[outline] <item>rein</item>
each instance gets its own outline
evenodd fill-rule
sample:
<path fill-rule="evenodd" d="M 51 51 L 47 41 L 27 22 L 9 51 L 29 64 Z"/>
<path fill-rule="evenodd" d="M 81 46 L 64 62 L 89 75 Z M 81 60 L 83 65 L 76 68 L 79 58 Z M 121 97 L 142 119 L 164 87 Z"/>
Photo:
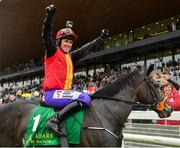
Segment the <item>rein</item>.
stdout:
<path fill-rule="evenodd" d="M 152 83 L 151 85 L 148 78 L 145 74 L 144 76 L 144 80 L 146 81 L 150 91 L 151 95 L 154 96 L 153 99 L 153 104 L 147 105 L 149 104 L 145 104 L 138 102 L 124 100 L 121 98 L 116 98 L 107 96 L 99 95 L 94 95 L 96 94 L 92 95 L 88 95 L 93 99 L 105 99 L 110 100 L 119 101 L 124 103 L 137 105 L 141 107 L 145 107 L 152 108 L 152 105 L 153 107 L 155 103 L 156 104 L 160 102 L 164 96 L 163 95 L 158 99 L 157 99 L 158 97 L 156 93 L 153 92 L 156 92 L 154 88 L 153 86 L 152 88 Z"/>
<path fill-rule="evenodd" d="M 124 100 L 120 98 L 116 98 L 107 96 L 99 95 L 91 95 L 89 96 L 93 99 L 104 99 L 118 101 L 123 102 L 129 104 L 133 104 L 144 107 L 144 106 L 148 106 L 150 105 L 139 103 L 141 102 L 137 102 Z"/>

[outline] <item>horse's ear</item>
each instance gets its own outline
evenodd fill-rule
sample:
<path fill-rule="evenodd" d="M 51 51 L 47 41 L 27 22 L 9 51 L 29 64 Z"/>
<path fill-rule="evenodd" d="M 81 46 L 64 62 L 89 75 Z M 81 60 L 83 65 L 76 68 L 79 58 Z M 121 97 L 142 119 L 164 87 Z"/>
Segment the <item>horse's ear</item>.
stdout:
<path fill-rule="evenodd" d="M 148 68 L 146 72 L 146 75 L 149 76 L 150 74 L 154 69 L 154 64 L 151 64 Z"/>

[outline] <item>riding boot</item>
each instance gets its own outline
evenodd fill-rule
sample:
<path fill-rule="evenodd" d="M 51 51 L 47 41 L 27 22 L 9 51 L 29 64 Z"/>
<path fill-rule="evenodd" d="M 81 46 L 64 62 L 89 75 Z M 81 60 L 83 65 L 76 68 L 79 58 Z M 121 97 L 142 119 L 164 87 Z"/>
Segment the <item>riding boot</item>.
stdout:
<path fill-rule="evenodd" d="M 81 102 L 77 101 L 75 101 L 71 103 L 64 107 L 63 109 L 50 119 L 48 121 L 46 127 L 50 129 L 59 135 L 61 135 L 65 133 L 62 133 L 62 121 L 66 118 L 71 114 L 76 112 L 83 108 L 84 106 Z"/>

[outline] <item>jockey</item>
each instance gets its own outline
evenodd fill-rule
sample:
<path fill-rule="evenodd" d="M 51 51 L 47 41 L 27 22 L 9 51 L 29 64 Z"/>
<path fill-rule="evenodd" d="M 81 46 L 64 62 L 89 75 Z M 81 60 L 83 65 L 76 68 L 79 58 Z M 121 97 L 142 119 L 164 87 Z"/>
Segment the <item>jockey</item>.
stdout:
<path fill-rule="evenodd" d="M 78 60 L 86 55 L 92 51 L 97 49 L 102 41 L 108 34 L 108 30 L 103 30 L 100 36 L 92 41 L 86 44 L 79 49 L 70 52 L 73 44 L 77 39 L 77 35 L 73 32 L 71 28 L 64 28 L 59 31 L 56 36 L 56 40 L 55 42 L 52 36 L 52 18 L 56 10 L 55 5 L 49 5 L 46 9 L 47 13 L 44 21 L 42 33 L 42 37 L 45 50 L 45 60 L 44 58 L 45 75 L 43 83 L 44 97 L 44 102 L 47 106 L 64 108 L 59 112 L 47 122 L 47 127 L 56 132 L 61 134 L 61 131 L 57 131 L 60 125 L 65 118 L 71 114 L 85 107 L 90 105 L 91 100 L 89 95 L 85 93 L 72 90 L 73 71 L 74 69 L 73 62 Z"/>

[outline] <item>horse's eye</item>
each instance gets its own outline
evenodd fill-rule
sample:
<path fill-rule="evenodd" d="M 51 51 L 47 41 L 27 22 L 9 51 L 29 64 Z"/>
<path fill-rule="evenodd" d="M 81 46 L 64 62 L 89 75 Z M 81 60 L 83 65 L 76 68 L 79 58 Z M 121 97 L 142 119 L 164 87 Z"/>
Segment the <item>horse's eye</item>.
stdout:
<path fill-rule="evenodd" d="M 161 83 L 161 81 L 159 80 L 155 81 L 158 83 Z"/>

